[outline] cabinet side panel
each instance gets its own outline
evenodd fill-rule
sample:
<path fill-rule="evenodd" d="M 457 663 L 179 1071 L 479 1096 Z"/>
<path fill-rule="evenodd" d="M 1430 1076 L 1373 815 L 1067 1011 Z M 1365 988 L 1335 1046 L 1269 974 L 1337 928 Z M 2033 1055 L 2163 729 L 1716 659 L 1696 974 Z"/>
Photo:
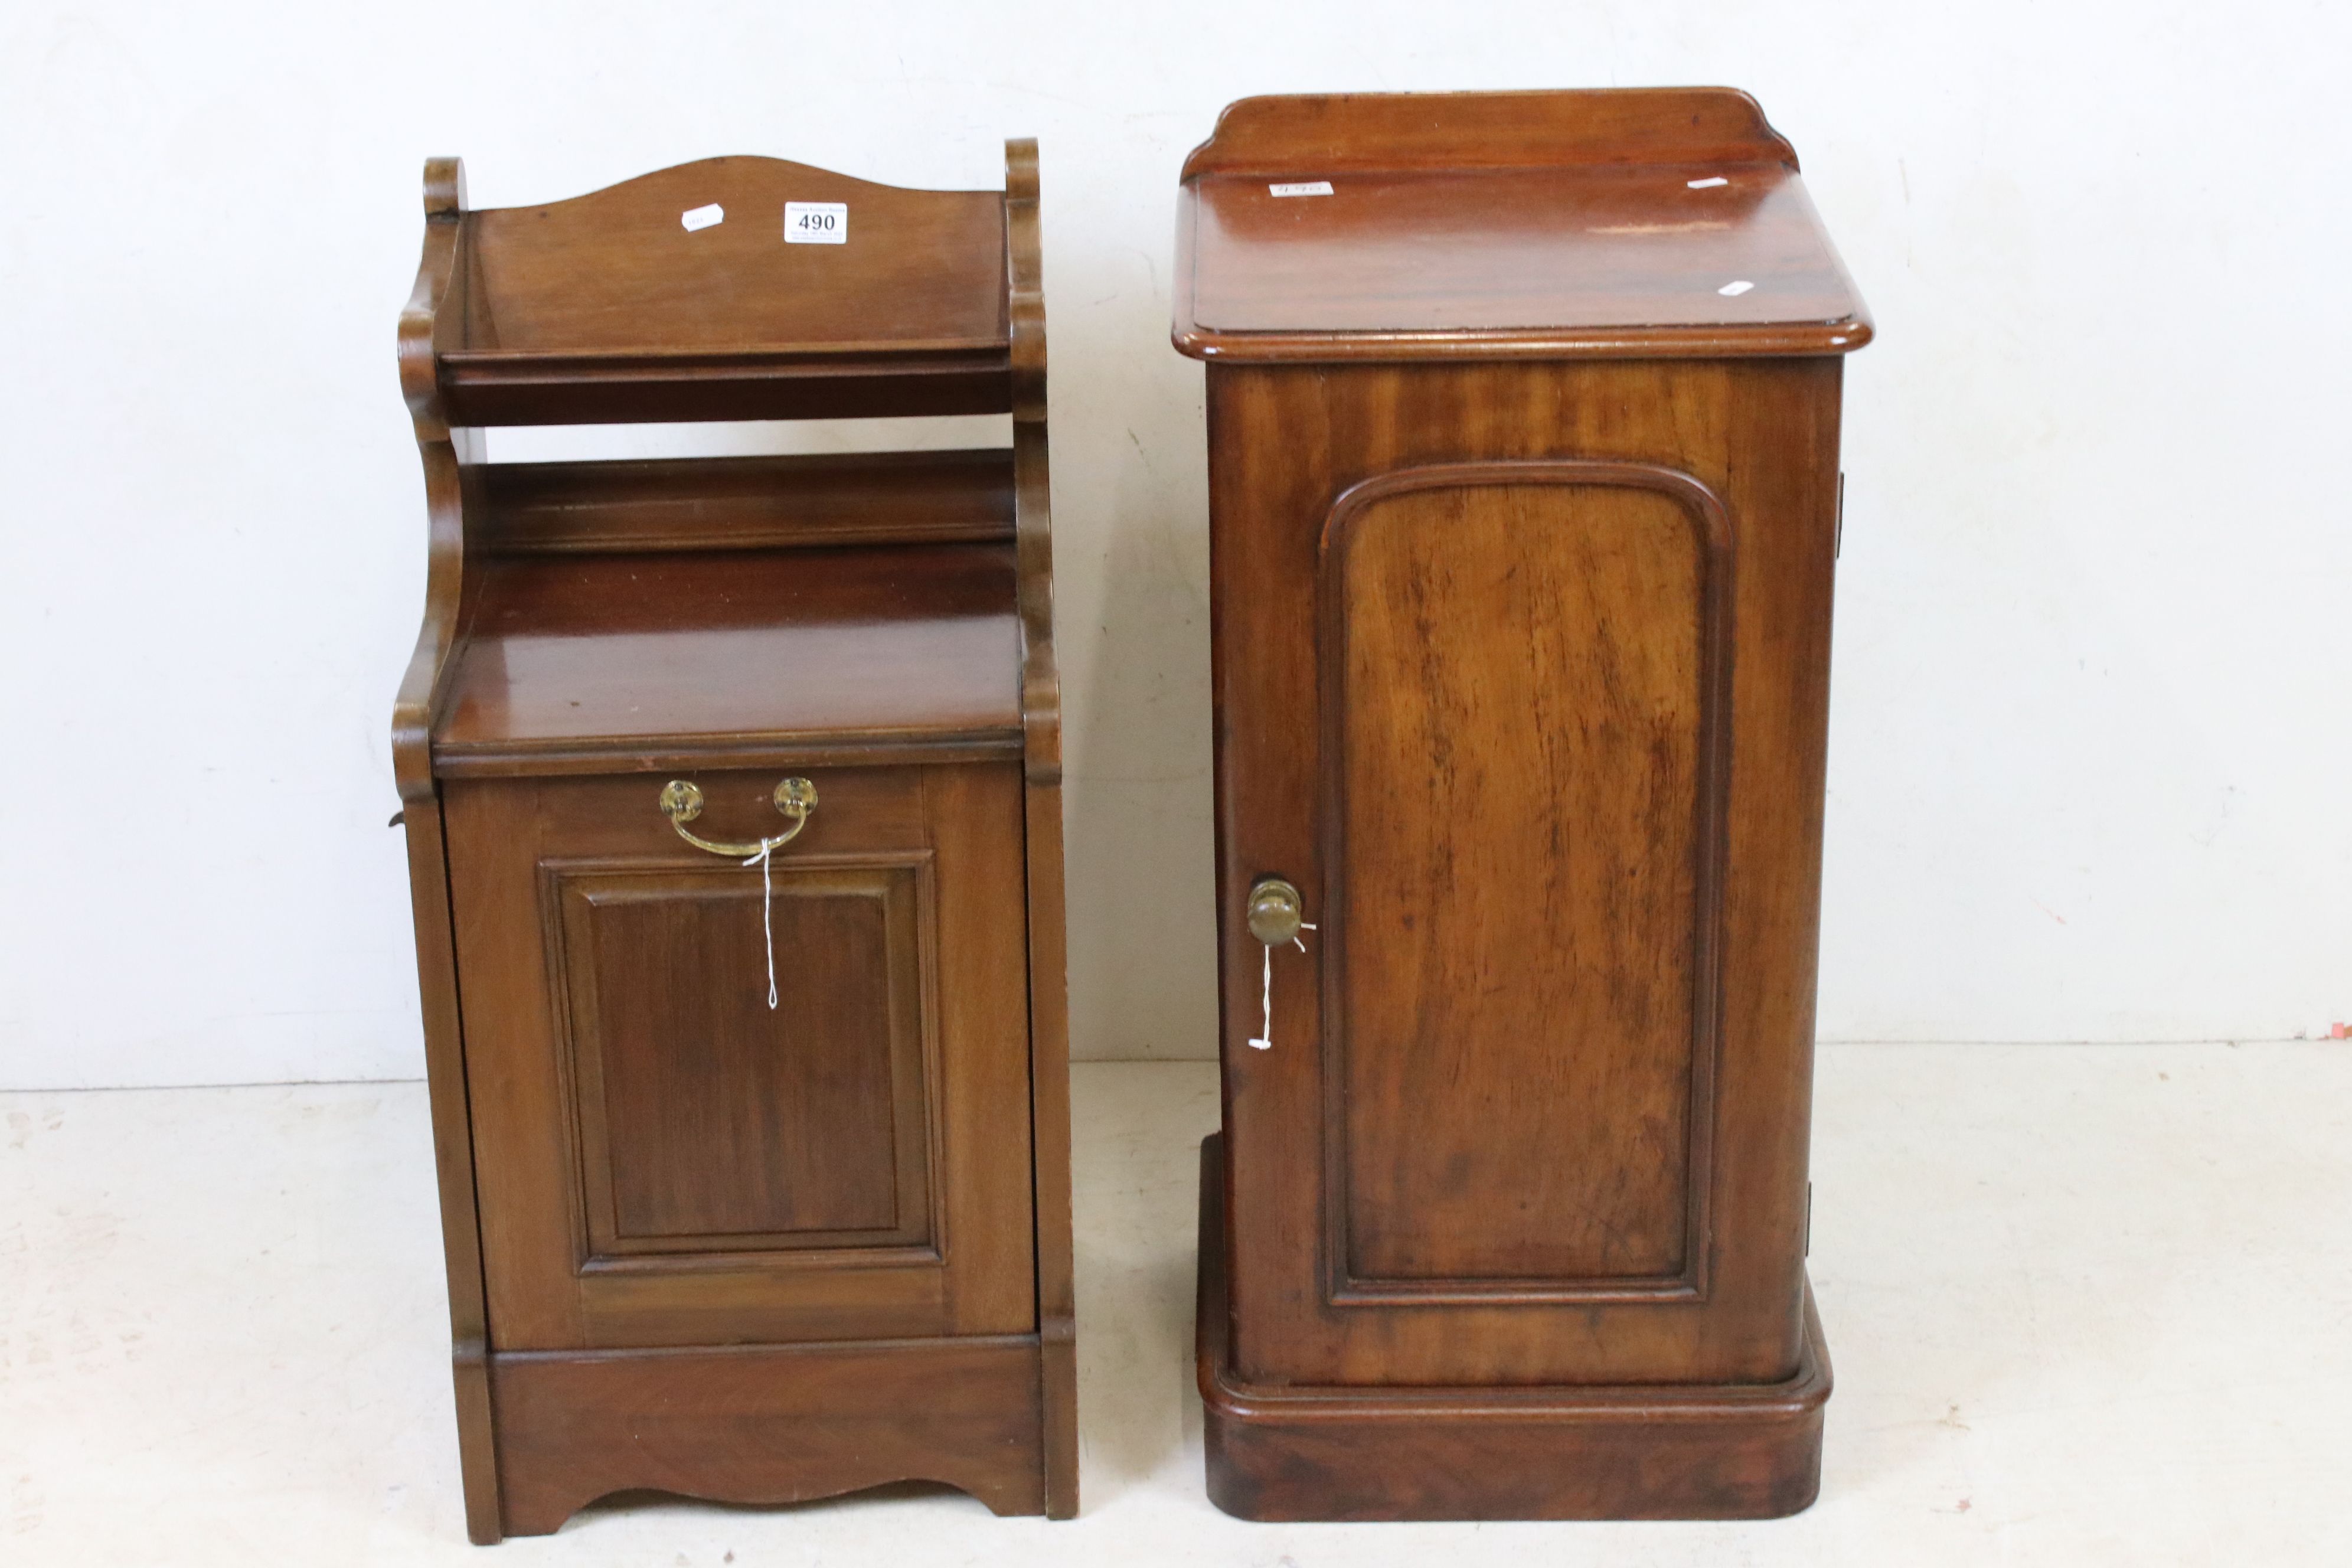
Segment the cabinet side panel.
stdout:
<path fill-rule="evenodd" d="M 940 864 L 940 950 L 938 964 L 943 1105 L 941 1205 L 949 1233 L 949 1333 L 1034 1332 L 1038 1320 L 1029 1064 L 1030 1042 L 1024 858 L 1024 794 L 1018 764 L 993 763 L 924 769 L 926 813 Z"/>

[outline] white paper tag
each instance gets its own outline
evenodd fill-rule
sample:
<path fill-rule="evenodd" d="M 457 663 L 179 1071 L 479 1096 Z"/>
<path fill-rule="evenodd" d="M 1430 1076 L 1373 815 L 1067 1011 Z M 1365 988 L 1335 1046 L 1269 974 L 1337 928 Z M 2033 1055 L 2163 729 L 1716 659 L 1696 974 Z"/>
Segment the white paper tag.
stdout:
<path fill-rule="evenodd" d="M 723 207 L 718 204 L 710 204 L 684 212 L 681 216 L 682 226 L 689 233 L 720 224 L 724 219 Z"/>
<path fill-rule="evenodd" d="M 1276 197 L 1294 197 L 1334 195 L 1333 186 L 1329 181 L 1319 181 L 1269 184 L 1268 189 L 1271 195 Z"/>
<path fill-rule="evenodd" d="M 805 244 L 846 244 L 847 209 L 845 203 L 787 202 L 784 208 L 783 237 L 786 243 Z"/>
<path fill-rule="evenodd" d="M 1687 188 L 1696 190 L 1725 186 L 1729 184 L 1727 178 L 1721 176 L 1706 177 L 1685 181 Z"/>

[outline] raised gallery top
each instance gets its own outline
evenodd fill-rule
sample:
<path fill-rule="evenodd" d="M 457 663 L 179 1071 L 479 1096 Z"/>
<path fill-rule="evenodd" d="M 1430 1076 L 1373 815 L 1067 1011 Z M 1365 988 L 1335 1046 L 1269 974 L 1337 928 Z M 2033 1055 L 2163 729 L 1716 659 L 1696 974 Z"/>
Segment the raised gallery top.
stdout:
<path fill-rule="evenodd" d="M 564 201 L 539 205 L 466 210 L 461 188 L 442 192 L 431 217 L 461 226 L 449 277 L 431 321 L 432 384 L 451 424 L 488 426 L 682 419 L 793 418 L 1004 412 L 1013 405 L 1004 192 L 905 190 L 775 158 L 732 156 L 681 164 Z"/>
<path fill-rule="evenodd" d="M 1173 333 L 1179 350 L 1203 360 L 1241 362 L 1826 354 L 1849 352 L 1870 341 L 1873 326 L 1804 190 L 1794 153 L 1746 93 L 1723 88 L 1440 94 L 1364 94 L 1252 98 L 1232 104 L 1182 171 Z"/>

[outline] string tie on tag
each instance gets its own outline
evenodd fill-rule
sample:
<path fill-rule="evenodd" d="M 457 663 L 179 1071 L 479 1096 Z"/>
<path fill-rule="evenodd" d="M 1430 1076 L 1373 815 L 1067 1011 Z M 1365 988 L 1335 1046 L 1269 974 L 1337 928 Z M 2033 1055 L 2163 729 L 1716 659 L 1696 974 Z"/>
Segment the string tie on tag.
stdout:
<path fill-rule="evenodd" d="M 1260 1035 L 1246 1041 L 1247 1045 L 1254 1049 L 1270 1050 L 1272 1046 L 1271 1026 L 1272 952 L 1276 944 L 1268 943 L 1263 949 L 1262 970 L 1262 1026 Z M 1290 941 L 1303 954 L 1307 950 L 1302 938 L 1295 935 Z M 1301 921 L 1300 931 L 1315 931 L 1318 929 L 1316 924 Z"/>
<path fill-rule="evenodd" d="M 779 999 L 775 973 L 772 929 L 772 890 L 771 863 L 775 844 L 763 841 L 760 851 L 740 863 L 746 867 L 757 864 L 762 874 L 762 919 L 768 984 L 766 1005 L 771 1011 L 777 1010 Z"/>

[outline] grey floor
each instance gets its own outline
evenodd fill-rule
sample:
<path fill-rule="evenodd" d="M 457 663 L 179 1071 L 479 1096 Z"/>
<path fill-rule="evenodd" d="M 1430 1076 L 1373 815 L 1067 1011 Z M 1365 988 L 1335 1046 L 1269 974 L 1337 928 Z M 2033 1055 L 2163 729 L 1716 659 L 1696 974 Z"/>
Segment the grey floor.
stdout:
<path fill-rule="evenodd" d="M 1207 1505 L 1190 1368 L 1195 1143 L 1215 1121 L 1214 1068 L 1205 1063 L 1084 1065 L 1076 1079 L 1084 1516 L 1071 1523 L 998 1520 L 960 1495 L 915 1488 L 793 1509 L 747 1510 L 666 1501 L 590 1510 L 554 1537 L 509 1542 L 488 1559 L 463 1543 L 424 1089 L 415 1084 L 0 1095 L 0 1564 L 370 1564 L 502 1562 L 592 1564 L 929 1563 L 1544 1564 L 2345 1563 L 2352 1548 L 2352 1045 L 2318 1043 L 2114 1047 L 1828 1047 L 1821 1052 L 1812 1271 L 1835 1364 L 1822 1502 L 1796 1520 L 1753 1524 L 1247 1526 Z"/>

